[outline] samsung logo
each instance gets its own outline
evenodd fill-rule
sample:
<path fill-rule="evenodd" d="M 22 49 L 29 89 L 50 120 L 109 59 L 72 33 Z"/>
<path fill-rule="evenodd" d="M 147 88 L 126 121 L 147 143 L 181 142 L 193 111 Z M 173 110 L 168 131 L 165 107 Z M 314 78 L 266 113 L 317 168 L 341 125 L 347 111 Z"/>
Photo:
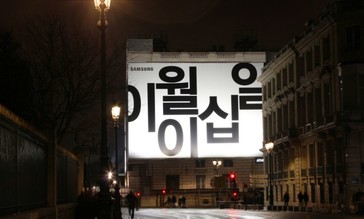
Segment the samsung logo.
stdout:
<path fill-rule="evenodd" d="M 130 71 L 153 71 L 153 67 L 132 67 L 131 66 Z"/>

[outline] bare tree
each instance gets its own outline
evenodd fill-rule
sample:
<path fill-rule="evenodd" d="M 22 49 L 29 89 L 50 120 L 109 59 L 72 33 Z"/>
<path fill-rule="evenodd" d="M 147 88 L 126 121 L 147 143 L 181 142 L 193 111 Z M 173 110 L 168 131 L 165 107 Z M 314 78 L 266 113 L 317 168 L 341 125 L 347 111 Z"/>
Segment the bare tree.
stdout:
<path fill-rule="evenodd" d="M 30 76 L 29 67 L 25 60 L 21 58 L 19 54 L 21 50 L 20 44 L 14 39 L 13 35 L 9 32 L 4 31 L 0 31 L 0 99 L 0 103 L 8 108 L 18 115 L 25 118 L 25 117 L 29 116 L 29 107 L 31 104 L 31 82 L 32 80 Z"/>
<path fill-rule="evenodd" d="M 33 89 L 34 109 L 33 122 L 38 128 L 47 129 L 51 127 L 55 130 L 57 137 L 57 141 L 61 142 L 64 135 L 68 132 L 75 132 L 75 136 L 79 136 L 79 132 L 87 132 L 86 129 L 92 127 L 94 130 L 99 124 L 98 120 L 94 119 L 99 111 L 100 71 L 100 54 L 97 36 L 93 30 L 84 31 L 74 23 L 70 25 L 57 16 L 53 15 L 49 15 L 39 18 L 27 29 L 24 44 L 24 54 L 31 64 L 31 72 L 33 80 Z M 114 74 L 121 71 L 122 51 L 116 47 L 107 63 L 109 74 Z M 109 87 L 112 92 L 115 86 L 111 83 Z M 121 77 L 119 77 L 119 82 L 123 84 Z"/>

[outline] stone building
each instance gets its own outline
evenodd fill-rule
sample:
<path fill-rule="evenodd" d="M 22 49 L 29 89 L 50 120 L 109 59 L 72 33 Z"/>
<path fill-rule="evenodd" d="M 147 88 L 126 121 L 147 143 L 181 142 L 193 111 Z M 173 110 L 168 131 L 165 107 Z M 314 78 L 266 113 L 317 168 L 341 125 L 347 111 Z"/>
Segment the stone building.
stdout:
<path fill-rule="evenodd" d="M 263 69 L 262 74 L 258 79 L 262 83 L 263 95 L 264 144 L 273 143 L 274 147 L 271 151 L 263 145 L 262 150 L 265 154 L 266 161 L 271 157 L 271 162 L 265 162 L 265 172 L 268 177 L 265 188 L 265 203 L 279 209 L 283 204 L 283 195 L 287 191 L 290 197 L 290 206 L 299 206 L 297 196 L 300 191 L 309 193 L 308 209 L 315 211 L 336 211 L 341 210 L 350 211 L 354 210 L 353 195 L 360 189 L 364 190 L 364 36 L 364 0 L 352 0 L 350 1 L 337 1 L 325 8 L 317 20 L 307 22 L 305 32 L 301 35 L 296 37 L 283 48 Z"/>

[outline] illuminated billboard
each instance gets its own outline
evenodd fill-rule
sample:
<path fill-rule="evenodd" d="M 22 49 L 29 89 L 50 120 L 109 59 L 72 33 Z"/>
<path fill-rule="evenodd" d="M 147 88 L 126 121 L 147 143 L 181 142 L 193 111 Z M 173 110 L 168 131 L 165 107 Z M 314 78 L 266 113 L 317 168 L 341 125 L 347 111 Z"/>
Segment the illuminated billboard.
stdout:
<path fill-rule="evenodd" d="M 147 63 L 143 63 L 128 63 L 128 152 L 129 158 L 185 158 L 254 157 L 263 155 L 259 150 L 262 146 L 263 135 L 262 118 L 262 100 L 261 85 L 257 80 L 264 63 L 237 62 L 231 63 L 208 62 L 200 63 Z"/>

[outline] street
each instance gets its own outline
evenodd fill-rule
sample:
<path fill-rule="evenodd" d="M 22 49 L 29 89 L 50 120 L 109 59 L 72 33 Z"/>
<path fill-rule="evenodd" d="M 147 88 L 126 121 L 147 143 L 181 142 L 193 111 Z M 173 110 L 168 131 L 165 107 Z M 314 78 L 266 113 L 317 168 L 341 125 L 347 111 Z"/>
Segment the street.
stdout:
<path fill-rule="evenodd" d="M 293 219 L 345 219 L 356 219 L 363 218 L 363 215 L 337 214 L 312 213 L 300 212 L 293 212 L 275 211 L 273 212 L 264 210 L 260 211 L 248 210 L 248 211 L 237 209 L 207 209 L 185 208 L 146 208 L 135 211 L 135 219 Z M 127 212 L 127 208 L 122 208 L 122 219 L 129 219 L 130 217 Z"/>

